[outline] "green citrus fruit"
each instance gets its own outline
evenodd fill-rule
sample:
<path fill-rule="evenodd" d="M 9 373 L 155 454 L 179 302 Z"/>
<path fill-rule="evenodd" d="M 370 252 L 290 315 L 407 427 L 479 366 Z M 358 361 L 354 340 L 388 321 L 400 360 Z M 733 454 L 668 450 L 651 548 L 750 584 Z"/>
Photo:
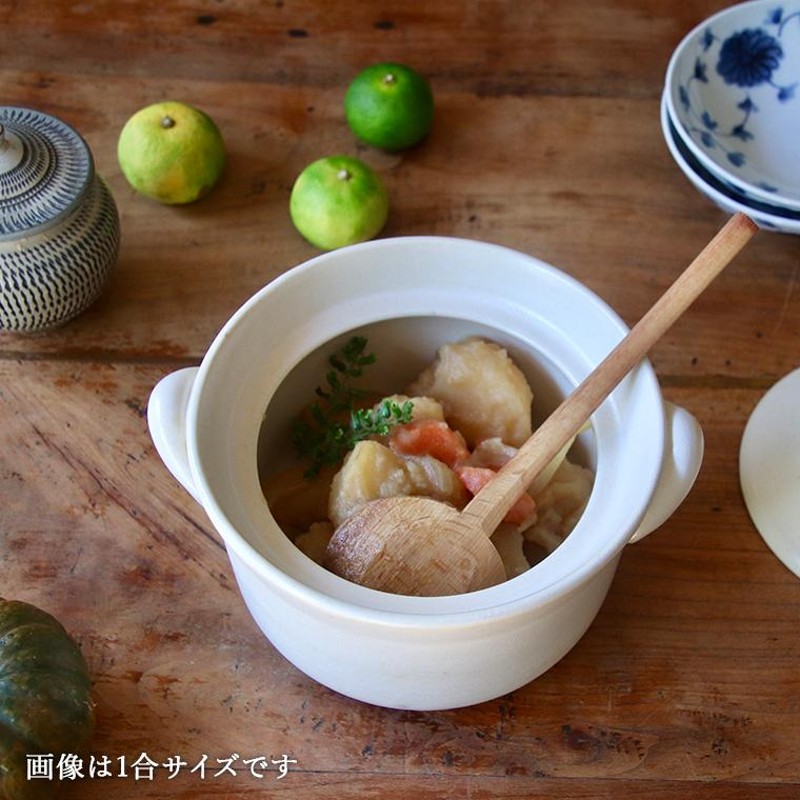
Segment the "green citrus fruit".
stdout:
<path fill-rule="evenodd" d="M 118 139 L 117 155 L 123 174 L 134 189 L 144 195 L 166 204 L 181 204 L 193 202 L 208 193 L 220 178 L 224 168 L 226 157 L 225 145 L 219 130 L 213 120 L 205 113 L 187 104 L 166 100 L 138 110 L 125 124 Z"/>
<path fill-rule="evenodd" d="M 311 243 L 325 251 L 371 239 L 379 233 L 387 220 L 389 204 L 386 189 L 377 174 L 359 159 L 347 156 L 330 156 L 314 161 L 303 170 L 294 183 L 290 199 L 290 215 L 296 229 Z"/>
<path fill-rule="evenodd" d="M 395 151 L 408 148 L 420 141 L 429 132 L 433 119 L 434 105 L 432 91 L 426 79 L 409 67 L 394 63 L 379 63 L 366 68 L 353 81 L 347 89 L 344 102 L 346 119 L 354 134 L 368 144 L 384 150 Z"/>

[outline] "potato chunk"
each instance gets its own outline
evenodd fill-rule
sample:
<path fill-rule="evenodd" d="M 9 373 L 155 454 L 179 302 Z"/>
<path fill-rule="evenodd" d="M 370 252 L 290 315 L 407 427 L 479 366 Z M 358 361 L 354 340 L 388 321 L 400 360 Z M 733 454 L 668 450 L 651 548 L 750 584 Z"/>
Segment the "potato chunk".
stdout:
<path fill-rule="evenodd" d="M 389 448 L 375 441 L 367 440 L 358 443 L 345 459 L 341 469 L 337 472 L 332 481 L 328 507 L 329 517 L 336 528 L 364 504 L 372 500 L 399 495 L 407 495 L 411 493 L 412 485 L 401 458 L 393 453 Z"/>
<path fill-rule="evenodd" d="M 409 394 L 433 397 L 442 404 L 448 424 L 462 433 L 471 448 L 486 438 L 498 437 L 507 443 L 519 447 L 532 433 L 531 412 L 533 394 L 524 375 L 501 346 L 475 337 L 471 337 L 463 341 L 442 345 L 433 364 L 423 371 L 409 389 Z"/>
<path fill-rule="evenodd" d="M 460 479 L 447 465 L 429 456 L 403 457 L 377 441 L 365 440 L 357 444 L 347 457 L 342 467 L 332 480 L 328 511 L 330 519 L 336 528 L 368 501 L 396 496 L 423 495 L 458 506 L 463 505 L 466 495 Z"/>
<path fill-rule="evenodd" d="M 401 394 L 396 394 L 384 398 L 376 407 L 380 407 L 382 403 L 387 401 L 395 403 L 402 407 L 404 403 L 410 401 L 413 407 L 411 421 L 418 421 L 424 419 L 432 419 L 444 421 L 444 411 L 441 404 L 436 400 L 430 397 L 411 397 Z"/>
<path fill-rule="evenodd" d="M 503 523 L 496 529 L 491 538 L 501 557 L 509 579 L 524 573 L 531 567 L 524 552 L 524 539 L 522 534 L 514 524 Z"/>
<path fill-rule="evenodd" d="M 476 446 L 472 452 L 468 462 L 471 466 L 482 467 L 487 467 L 496 470 L 501 469 L 516 453 L 518 448 L 512 446 L 505 443 L 498 437 L 486 438 Z"/>
<path fill-rule="evenodd" d="M 424 496 L 445 502 L 459 508 L 465 504 L 468 496 L 462 481 L 453 469 L 433 456 L 403 456 L 404 467 L 412 486 L 412 494 Z"/>
<path fill-rule="evenodd" d="M 535 497 L 538 513 L 536 524 L 524 531 L 524 537 L 529 541 L 537 543 L 549 551 L 554 550 L 567 536 L 575 526 L 587 503 L 593 486 L 594 475 L 591 470 L 565 459 L 558 468 L 549 483 Z"/>

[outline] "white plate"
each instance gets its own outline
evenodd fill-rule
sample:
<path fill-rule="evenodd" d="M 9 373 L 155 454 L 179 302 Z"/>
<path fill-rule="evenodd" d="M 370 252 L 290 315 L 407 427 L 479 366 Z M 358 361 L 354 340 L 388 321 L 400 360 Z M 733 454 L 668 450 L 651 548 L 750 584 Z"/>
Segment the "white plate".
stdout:
<path fill-rule="evenodd" d="M 758 403 L 746 425 L 741 444 L 739 464 L 741 486 L 746 506 L 757 529 L 774 554 L 796 575 L 800 578 L 800 369 L 796 369 L 773 386 Z"/>

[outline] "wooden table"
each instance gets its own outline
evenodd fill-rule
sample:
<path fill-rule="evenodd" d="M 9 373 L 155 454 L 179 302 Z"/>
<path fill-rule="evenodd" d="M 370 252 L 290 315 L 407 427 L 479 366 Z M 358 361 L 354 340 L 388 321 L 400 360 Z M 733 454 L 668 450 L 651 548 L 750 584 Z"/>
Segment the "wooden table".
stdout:
<path fill-rule="evenodd" d="M 672 519 L 649 538 L 626 549 L 610 595 L 585 638 L 551 671 L 513 694 L 468 709 L 430 713 L 383 710 L 340 697 L 296 671 L 262 637 L 242 604 L 221 541 L 199 506 L 177 485 L 154 451 L 144 419 L 149 392 L 159 378 L 180 366 L 198 363 L 221 325 L 246 298 L 284 270 L 318 253 L 291 227 L 287 202 L 294 178 L 311 159 L 340 152 L 358 155 L 378 169 L 391 192 L 391 218 L 382 235 L 439 234 L 490 240 L 534 254 L 586 282 L 632 324 L 727 218 L 692 188 L 668 154 L 659 126 L 659 101 L 668 57 L 688 29 L 725 4 L 717 0 L 570 0 L 559 3 L 446 0 L 430 2 L 200 0 L 196 2 L 8 0 L 0 4 L 3 103 L 28 105 L 58 115 L 83 133 L 119 205 L 124 239 L 114 280 L 98 304 L 66 327 L 41 335 L 0 335 L 0 536 L 0 592 L 54 612 L 79 640 L 94 676 L 98 724 L 92 752 L 110 775 L 65 782 L 63 798 L 503 798 L 794 799 L 800 795 L 800 583 L 768 550 L 748 517 L 737 479 L 738 448 L 747 417 L 770 385 L 800 364 L 799 242 L 792 236 L 760 233 L 652 354 L 665 394 L 694 413 L 704 427 L 707 451 L 696 487 Z M 226 175 L 213 194 L 191 207 L 164 207 L 133 194 L 120 172 L 115 151 L 119 128 L 136 108 L 169 97 L 196 104 L 216 118 L 230 150 Z M 433 83 L 437 116 L 430 138 L 410 153 L 388 156 L 356 144 L 343 121 L 342 98 L 348 81 L 368 63 L 392 59 L 418 67 Z"/>

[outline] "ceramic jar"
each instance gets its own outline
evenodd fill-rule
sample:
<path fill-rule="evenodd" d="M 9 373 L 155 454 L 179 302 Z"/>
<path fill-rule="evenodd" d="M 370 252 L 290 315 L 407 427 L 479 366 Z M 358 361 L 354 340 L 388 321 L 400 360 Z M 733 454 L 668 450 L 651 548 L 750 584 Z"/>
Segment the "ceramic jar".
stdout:
<path fill-rule="evenodd" d="M 100 296 L 117 259 L 120 239 L 119 215 L 109 188 L 96 173 L 92 155 L 87 144 L 75 130 L 57 118 L 36 110 L 17 107 L 0 107 L 0 331 L 37 331 L 62 324 L 82 312 Z"/>

